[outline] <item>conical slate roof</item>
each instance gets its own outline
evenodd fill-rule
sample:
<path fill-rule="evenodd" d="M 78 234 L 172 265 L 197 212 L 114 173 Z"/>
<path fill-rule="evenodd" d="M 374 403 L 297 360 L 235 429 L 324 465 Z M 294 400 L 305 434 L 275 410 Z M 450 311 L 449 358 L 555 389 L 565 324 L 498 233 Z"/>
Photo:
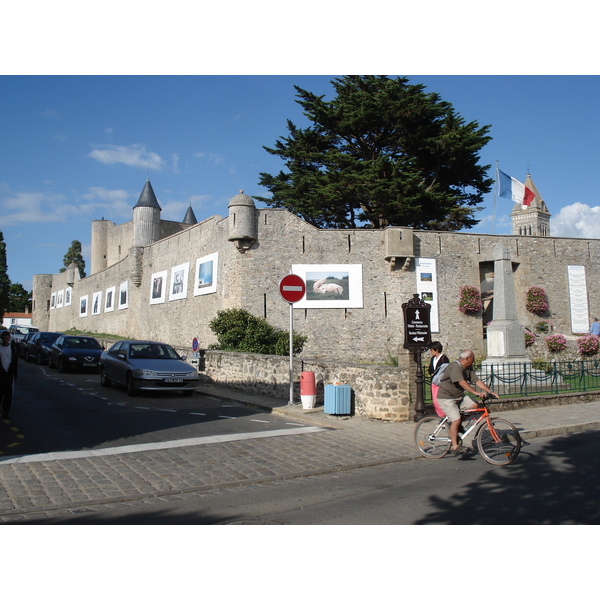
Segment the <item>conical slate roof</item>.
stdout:
<path fill-rule="evenodd" d="M 148 207 L 157 208 L 160 210 L 162 210 L 156 198 L 155 194 L 148 178 L 141 193 L 137 203 L 133 208 L 142 207 Z"/>
<path fill-rule="evenodd" d="M 189 206 L 186 213 L 184 218 L 183 223 L 188 224 L 196 224 L 197 220 L 193 210 L 191 206 Z"/>

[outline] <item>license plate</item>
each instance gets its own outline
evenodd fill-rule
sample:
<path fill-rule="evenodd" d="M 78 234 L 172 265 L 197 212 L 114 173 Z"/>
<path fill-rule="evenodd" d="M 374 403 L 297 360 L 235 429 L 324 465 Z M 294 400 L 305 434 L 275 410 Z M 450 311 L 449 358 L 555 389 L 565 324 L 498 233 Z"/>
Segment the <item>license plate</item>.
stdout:
<path fill-rule="evenodd" d="M 86 367 L 97 367 L 97 363 L 83 363 L 83 366 Z"/>
<path fill-rule="evenodd" d="M 165 378 L 164 381 L 166 383 L 182 383 L 184 379 L 180 378 Z"/>

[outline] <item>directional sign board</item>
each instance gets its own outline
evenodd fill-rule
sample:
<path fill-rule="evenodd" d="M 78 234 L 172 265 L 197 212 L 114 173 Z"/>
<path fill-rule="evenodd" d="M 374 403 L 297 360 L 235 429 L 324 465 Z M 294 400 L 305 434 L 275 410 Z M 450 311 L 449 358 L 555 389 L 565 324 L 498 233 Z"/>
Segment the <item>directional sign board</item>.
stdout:
<path fill-rule="evenodd" d="M 286 301 L 290 303 L 294 303 L 300 301 L 304 296 L 306 292 L 306 286 L 304 281 L 300 276 L 293 274 L 289 274 L 282 278 L 279 284 L 279 289 L 281 297 Z"/>
<path fill-rule="evenodd" d="M 404 339 L 404 349 L 423 350 L 428 348 L 431 343 L 431 336 L 430 315 L 431 305 L 421 300 L 418 294 L 415 294 L 412 300 L 402 305 L 404 313 L 404 330 L 405 334 Z"/>

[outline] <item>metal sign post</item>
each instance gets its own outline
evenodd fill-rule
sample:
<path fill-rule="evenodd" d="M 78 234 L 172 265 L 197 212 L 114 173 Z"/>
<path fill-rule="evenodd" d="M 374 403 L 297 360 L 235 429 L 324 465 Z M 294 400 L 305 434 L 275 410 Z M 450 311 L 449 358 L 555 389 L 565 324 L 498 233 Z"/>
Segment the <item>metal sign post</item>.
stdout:
<path fill-rule="evenodd" d="M 415 415 L 414 420 L 419 422 L 425 415 L 425 408 L 423 388 L 424 381 L 421 360 L 421 354 L 428 349 L 431 343 L 431 334 L 430 315 L 431 305 L 422 300 L 418 294 L 414 294 L 412 299 L 408 302 L 402 304 L 404 316 L 404 348 L 413 352 L 416 365 L 416 378 L 415 376 L 416 390 Z"/>
<path fill-rule="evenodd" d="M 293 406 L 293 314 L 293 303 L 297 302 L 303 298 L 306 292 L 306 286 L 304 280 L 298 275 L 291 274 L 282 278 L 279 284 L 279 289 L 281 297 L 289 303 L 290 314 L 289 319 L 290 324 L 289 327 L 289 400 L 288 404 Z"/>

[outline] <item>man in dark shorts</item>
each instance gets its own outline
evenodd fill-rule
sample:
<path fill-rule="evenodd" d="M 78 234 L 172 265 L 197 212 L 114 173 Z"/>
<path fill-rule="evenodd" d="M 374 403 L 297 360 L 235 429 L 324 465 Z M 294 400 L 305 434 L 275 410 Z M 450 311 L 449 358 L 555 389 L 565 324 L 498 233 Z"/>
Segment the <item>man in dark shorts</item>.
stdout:
<path fill-rule="evenodd" d="M 458 442 L 458 433 L 462 419 L 460 412 L 478 406 L 466 393 L 474 394 L 481 398 L 485 397 L 486 393 L 490 393 L 498 399 L 497 393 L 493 392 L 480 380 L 471 369 L 474 359 L 474 353 L 470 350 L 464 350 L 460 353 L 459 360 L 449 364 L 442 377 L 439 387 L 437 401 L 444 413 L 448 416 L 450 423 L 451 453 L 457 454 L 461 452 Z"/>

